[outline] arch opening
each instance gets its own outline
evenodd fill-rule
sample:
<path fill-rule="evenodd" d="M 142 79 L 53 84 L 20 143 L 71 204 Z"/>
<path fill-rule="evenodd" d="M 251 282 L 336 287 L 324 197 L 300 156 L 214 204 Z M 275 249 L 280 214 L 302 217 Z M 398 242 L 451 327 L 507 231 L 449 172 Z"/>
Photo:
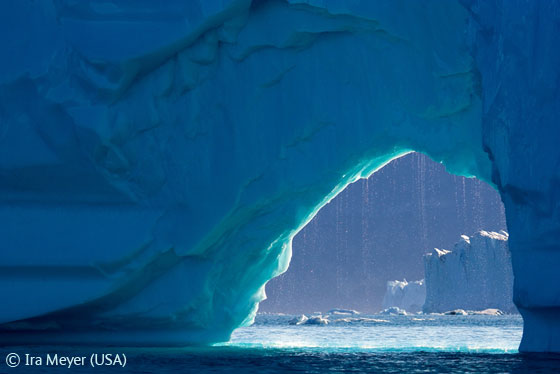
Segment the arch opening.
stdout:
<path fill-rule="evenodd" d="M 488 232 L 507 230 L 503 205 L 495 189 L 476 179 L 450 175 L 441 164 L 433 162 L 424 154 L 412 153 L 388 163 L 369 177 L 351 184 L 327 204 L 295 237 L 290 269 L 267 284 L 267 300 L 261 302 L 254 327 L 244 328 L 234 333 L 232 344 L 263 344 L 269 346 L 319 346 L 378 349 L 428 349 L 432 343 L 437 349 L 468 350 L 475 346 L 480 351 L 515 351 L 521 338 L 522 322 L 512 302 L 513 277 L 506 235 Z M 400 304 L 386 304 L 388 281 L 405 278 L 410 281 L 429 277 L 430 301 L 425 300 L 425 291 L 419 311 L 406 308 L 407 312 L 387 308 L 397 306 L 406 309 Z M 467 256 L 466 260 L 456 260 L 453 253 L 429 265 L 438 267 L 425 276 L 425 255 L 436 247 L 455 251 L 457 259 Z M 319 323 L 332 326 L 323 330 L 307 330 L 304 337 L 293 325 Z M 460 309 L 466 310 L 470 317 L 462 317 L 458 326 L 448 316 L 442 317 L 441 313 L 453 314 Z M 419 340 L 407 333 L 398 335 L 399 327 L 417 329 Z M 291 326 L 287 331 L 266 336 L 267 327 L 285 328 Z M 469 324 L 468 318 L 472 318 L 472 338 L 459 330 Z M 337 331 L 331 337 L 329 328 L 340 329 L 350 324 L 354 327 L 347 332 Z M 493 313 L 506 316 L 498 317 L 480 316 Z M 471 236 L 467 242 L 460 236 L 466 233 Z M 439 324 L 440 332 L 429 324 Z M 368 333 L 359 335 L 361 327 Z M 428 305 L 420 315 L 425 301 Z M 402 313 L 409 317 L 392 315 Z M 481 323 L 487 326 L 479 329 Z"/>
<path fill-rule="evenodd" d="M 360 179 L 350 185 L 321 209 L 305 227 L 294 237 L 292 247 L 293 255 L 287 272 L 266 284 L 267 300 L 260 303 L 259 311 L 295 313 L 342 308 L 373 312 L 381 310 L 387 281 L 407 279 L 412 280 L 424 279 L 423 256 L 435 248 L 451 250 L 462 235 L 471 235 L 481 230 L 494 232 L 507 231 L 504 208 L 497 191 L 480 180 L 452 175 L 446 172 L 444 166 L 419 153 L 410 153 L 392 161 L 367 178 Z"/>

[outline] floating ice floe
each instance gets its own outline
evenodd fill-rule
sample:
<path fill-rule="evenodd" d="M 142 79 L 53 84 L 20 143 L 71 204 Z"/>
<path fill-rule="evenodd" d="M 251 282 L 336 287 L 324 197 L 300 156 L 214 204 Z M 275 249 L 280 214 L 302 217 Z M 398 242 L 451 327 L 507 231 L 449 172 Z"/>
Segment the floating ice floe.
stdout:
<path fill-rule="evenodd" d="M 327 314 L 336 315 L 358 315 L 361 313 L 357 311 L 356 310 L 348 309 L 335 308 L 328 311 Z"/>
<path fill-rule="evenodd" d="M 379 314 L 384 315 L 407 315 L 407 312 L 404 310 L 397 307 L 389 307 L 379 312 Z"/>

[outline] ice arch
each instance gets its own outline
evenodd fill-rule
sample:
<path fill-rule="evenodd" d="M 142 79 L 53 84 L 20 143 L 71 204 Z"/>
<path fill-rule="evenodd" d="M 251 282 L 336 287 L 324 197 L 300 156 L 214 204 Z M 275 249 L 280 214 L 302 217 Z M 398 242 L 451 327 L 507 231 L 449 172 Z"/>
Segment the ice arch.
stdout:
<path fill-rule="evenodd" d="M 0 234 L 2 238 L 0 292 L 12 302 L 0 312 L 2 342 L 113 342 L 123 344 L 176 344 L 205 343 L 226 339 L 234 328 L 252 318 L 266 281 L 288 266 L 291 237 L 324 203 L 355 178 L 364 177 L 404 151 L 419 150 L 444 163 L 451 172 L 480 177 L 498 187 L 506 208 L 515 276 L 515 302 L 526 319 L 521 349 L 528 351 L 560 351 L 559 198 L 559 77 L 560 7 L 557 2 L 399 1 L 168 1 L 154 6 L 150 1 L 114 3 L 102 0 L 86 3 L 61 0 L 36 3 L 17 1 L 4 3 L 0 12 L 4 54 L 0 64 Z"/>

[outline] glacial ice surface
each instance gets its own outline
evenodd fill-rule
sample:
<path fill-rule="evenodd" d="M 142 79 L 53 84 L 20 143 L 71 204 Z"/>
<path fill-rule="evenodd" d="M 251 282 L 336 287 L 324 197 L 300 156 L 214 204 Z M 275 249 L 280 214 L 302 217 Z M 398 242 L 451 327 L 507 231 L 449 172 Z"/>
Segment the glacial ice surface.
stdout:
<path fill-rule="evenodd" d="M 514 300 L 526 322 L 521 350 L 560 351 L 560 236 L 559 140 L 560 83 L 560 7 L 558 1 L 337 1 L 321 0 L 257 1 L 241 0 L 137 2 L 47 0 L 39 2 L 14 1 L 1 3 L 0 26 L 4 58 L 0 59 L 0 291 L 11 303 L 0 310 L 0 342 L 7 343 L 198 344 L 227 340 L 234 328 L 251 322 L 264 293 L 264 283 L 288 267 L 291 239 L 316 211 L 350 182 L 370 174 L 398 155 L 416 149 L 445 164 L 450 172 L 485 179 L 498 189 L 505 204 L 515 280 Z"/>

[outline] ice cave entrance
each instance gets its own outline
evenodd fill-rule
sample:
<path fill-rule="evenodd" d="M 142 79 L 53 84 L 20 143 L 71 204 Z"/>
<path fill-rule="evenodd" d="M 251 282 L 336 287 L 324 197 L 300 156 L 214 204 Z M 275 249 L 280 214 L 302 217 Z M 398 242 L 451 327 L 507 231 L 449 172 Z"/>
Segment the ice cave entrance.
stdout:
<path fill-rule="evenodd" d="M 259 311 L 301 314 L 343 308 L 369 313 L 376 313 L 390 306 L 410 308 L 406 300 L 422 297 L 400 289 L 391 299 L 390 282 L 408 280 L 411 289 L 414 281 L 423 280 L 428 282 L 428 311 L 437 312 L 456 309 L 477 309 L 496 308 L 508 313 L 516 311 L 512 301 L 512 271 L 507 242 L 500 241 L 507 230 L 504 207 L 497 191 L 481 180 L 448 174 L 443 165 L 432 160 L 424 154 L 413 152 L 394 160 L 367 178 L 348 185 L 343 191 L 321 209 L 316 215 L 294 238 L 291 263 L 287 272 L 270 281 L 266 287 L 267 299 L 260 304 Z M 440 254 L 447 250 L 451 252 L 442 262 L 447 258 L 448 268 L 436 269 L 438 262 L 428 261 L 431 253 Z M 433 282 L 445 282 L 430 272 L 439 271 L 441 276 L 455 277 L 447 289 L 435 288 Z M 462 266 L 461 275 L 450 265 L 453 261 Z M 468 265 L 453 257 L 467 254 Z M 469 284 L 465 278 L 476 278 Z M 412 312 L 423 308 L 417 305 Z M 401 282 L 396 288 L 404 287 Z M 434 252 L 435 247 L 442 252 Z"/>

